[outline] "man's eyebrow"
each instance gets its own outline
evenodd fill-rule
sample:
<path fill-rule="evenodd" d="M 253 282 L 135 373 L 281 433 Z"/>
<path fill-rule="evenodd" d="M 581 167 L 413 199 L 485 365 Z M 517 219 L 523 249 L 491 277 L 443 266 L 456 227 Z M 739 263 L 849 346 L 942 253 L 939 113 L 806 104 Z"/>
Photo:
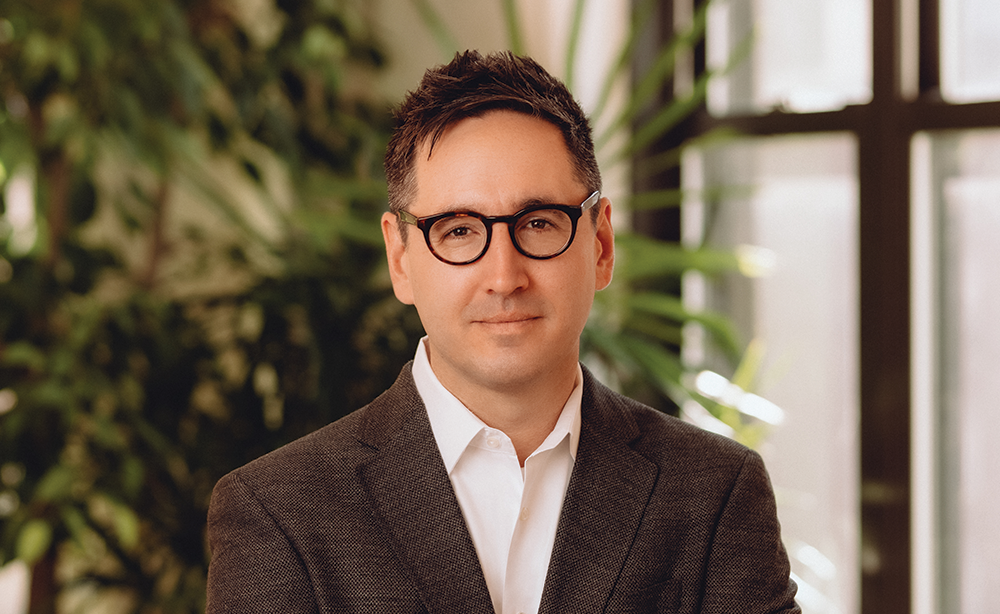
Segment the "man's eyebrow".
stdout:
<path fill-rule="evenodd" d="M 541 205 L 558 204 L 557 199 L 540 198 L 536 197 L 525 200 L 521 202 L 520 208 L 523 208 L 536 205 Z"/>
<path fill-rule="evenodd" d="M 541 205 L 564 204 L 560 203 L 558 199 L 553 199 L 535 196 L 520 200 L 514 212 L 532 206 Z M 479 207 L 458 203 L 443 207 L 439 213 L 464 212 L 475 212 L 484 215 Z"/>

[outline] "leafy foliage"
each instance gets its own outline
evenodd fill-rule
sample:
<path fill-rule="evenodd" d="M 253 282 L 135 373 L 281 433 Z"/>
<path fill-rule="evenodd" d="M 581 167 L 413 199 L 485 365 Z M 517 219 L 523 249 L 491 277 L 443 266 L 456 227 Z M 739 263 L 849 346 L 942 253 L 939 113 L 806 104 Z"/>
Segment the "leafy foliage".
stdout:
<path fill-rule="evenodd" d="M 366 78 L 385 62 L 359 1 L 282 3 L 271 14 L 255 14 L 257 3 L 170 0 L 2 1 L 0 7 L 0 181 L 0 497 L 0 555 L 4 561 L 17 557 L 33 565 L 32 612 L 87 608 L 89 599 L 119 597 L 123 611 L 202 611 L 207 555 L 202 536 L 211 488 L 223 473 L 364 404 L 388 386 L 412 351 L 420 322 L 393 299 L 384 268 L 377 221 L 386 197 L 379 166 L 388 130 L 386 105 L 365 89 Z"/>
<path fill-rule="evenodd" d="M 20 558 L 33 565 L 32 612 L 86 611 L 96 598 L 125 612 L 202 612 L 207 558 L 203 527 L 211 488 L 223 473 L 364 404 L 389 385 L 422 333 L 415 312 L 394 300 L 384 268 L 378 221 L 386 197 L 379 164 L 388 132 L 386 106 L 367 86 L 385 61 L 361 0 L 244 1 L 240 0 L 0 0 L 0 559 Z M 675 354 L 685 323 L 701 322 L 733 357 L 740 348 L 724 318 L 690 311 L 660 285 L 692 269 L 715 273 L 735 266 L 733 255 L 685 248 L 626 233 L 617 239 L 621 265 L 612 288 L 600 294 L 585 335 L 587 351 L 629 392 L 689 399 L 689 370 Z M 673 57 L 700 35 L 698 20 L 688 37 L 667 49 L 619 117 L 601 124 L 631 135 L 649 97 L 669 76 Z M 604 158 L 607 164 L 624 162 L 683 116 L 683 108 L 654 114 L 656 124 Z M 604 113 L 613 87 L 622 82 L 649 3 L 636 13 L 634 30 L 616 61 L 597 112 Z M 455 46 L 446 24 L 425 0 L 413 0 L 447 50 Z M 514 50 L 524 51 L 515 2 L 500 0 Z M 634 195 L 634 207 L 677 206 L 678 192 Z M 677 151 L 643 162 L 648 169 L 676 163 Z M 572 41 L 578 41 L 583 2 L 577 0 Z M 699 103 L 705 88 L 696 88 L 685 109 Z M 566 73 L 572 75 L 574 54 L 568 53 Z"/>

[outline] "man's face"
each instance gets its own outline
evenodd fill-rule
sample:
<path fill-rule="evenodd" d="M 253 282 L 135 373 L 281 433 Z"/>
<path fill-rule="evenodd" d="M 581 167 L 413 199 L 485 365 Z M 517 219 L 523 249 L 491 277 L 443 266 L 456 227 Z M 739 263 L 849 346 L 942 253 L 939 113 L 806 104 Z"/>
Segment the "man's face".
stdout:
<path fill-rule="evenodd" d="M 565 253 L 548 260 L 533 260 L 516 251 L 505 224 L 495 224 L 489 249 L 483 257 L 470 265 L 455 266 L 439 261 L 429 250 L 419 229 L 407 225 L 407 243 L 400 241 L 395 215 L 384 214 L 382 224 L 395 294 L 402 302 L 415 305 L 427 334 L 431 366 L 442 383 L 456 394 L 472 385 L 505 392 L 514 387 L 560 380 L 575 371 L 579 353 L 579 337 L 588 316 L 596 289 L 602 289 L 612 280 L 613 244 L 609 201 L 602 199 L 596 229 L 588 211 L 581 217 L 574 242 Z M 408 210 L 418 217 L 454 210 L 469 210 L 492 216 L 513 214 L 532 202 L 578 205 L 590 194 L 577 178 L 560 130 L 544 120 L 509 111 L 493 111 L 481 117 L 465 119 L 447 128 L 429 156 L 426 142 L 415 159 L 416 196 Z"/>

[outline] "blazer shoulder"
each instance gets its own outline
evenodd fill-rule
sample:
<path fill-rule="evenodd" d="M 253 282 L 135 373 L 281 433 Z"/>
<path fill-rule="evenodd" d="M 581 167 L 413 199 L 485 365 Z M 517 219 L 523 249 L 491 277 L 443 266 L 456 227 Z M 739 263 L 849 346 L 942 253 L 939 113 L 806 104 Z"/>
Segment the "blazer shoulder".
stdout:
<path fill-rule="evenodd" d="M 370 403 L 335 421 L 264 455 L 230 473 L 249 483 L 261 483 L 288 482 L 298 476 L 310 477 L 322 472 L 327 479 L 336 479 L 338 472 L 350 471 L 368 459 L 375 450 L 391 441 L 418 413 L 424 407 L 413 382 L 408 363 L 400 374 L 395 384 Z"/>
<path fill-rule="evenodd" d="M 219 482 L 237 479 L 256 491 L 259 485 L 277 486 L 309 481 L 319 474 L 324 474 L 326 478 L 335 480 L 337 474 L 356 464 L 365 456 L 364 446 L 360 445 L 354 434 L 363 416 L 363 408 L 266 454 L 232 471 Z"/>

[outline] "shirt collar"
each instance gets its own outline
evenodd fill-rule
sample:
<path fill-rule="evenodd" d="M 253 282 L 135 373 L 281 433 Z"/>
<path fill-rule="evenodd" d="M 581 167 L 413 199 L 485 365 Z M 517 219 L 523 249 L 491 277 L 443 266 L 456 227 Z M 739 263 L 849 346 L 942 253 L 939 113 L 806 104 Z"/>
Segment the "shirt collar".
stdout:
<path fill-rule="evenodd" d="M 430 423 L 447 471 L 450 474 L 467 447 L 481 430 L 489 428 L 440 383 L 430 365 L 426 350 L 426 336 L 420 340 L 414 357 L 412 373 L 416 387 L 425 405 Z M 581 429 L 582 369 L 577 365 L 576 383 L 562 410 L 555 426 L 533 455 L 555 447 L 565 439 L 569 437 L 569 452 L 575 460 Z"/>

